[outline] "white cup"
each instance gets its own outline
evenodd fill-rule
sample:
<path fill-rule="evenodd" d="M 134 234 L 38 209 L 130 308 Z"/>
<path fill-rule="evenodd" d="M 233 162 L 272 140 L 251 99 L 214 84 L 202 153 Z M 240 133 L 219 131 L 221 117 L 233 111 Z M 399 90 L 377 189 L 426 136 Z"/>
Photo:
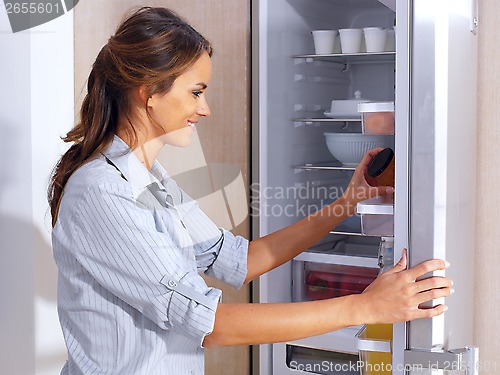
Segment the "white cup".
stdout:
<path fill-rule="evenodd" d="M 367 52 L 384 52 L 386 49 L 387 30 L 382 28 L 374 27 L 363 28 L 365 39 Z"/>
<path fill-rule="evenodd" d="M 362 29 L 339 29 L 342 53 L 359 53 L 361 49 L 361 45 L 363 33 Z"/>
<path fill-rule="evenodd" d="M 333 54 L 338 33 L 338 30 L 315 30 L 312 31 L 314 43 L 315 51 L 316 54 Z"/>

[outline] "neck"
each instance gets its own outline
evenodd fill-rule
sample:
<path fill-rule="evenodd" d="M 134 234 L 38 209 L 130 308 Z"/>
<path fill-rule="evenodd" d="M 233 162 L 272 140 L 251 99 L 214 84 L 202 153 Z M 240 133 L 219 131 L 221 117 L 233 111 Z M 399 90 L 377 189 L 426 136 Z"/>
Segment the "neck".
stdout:
<path fill-rule="evenodd" d="M 131 149 L 142 164 L 149 170 L 150 170 L 155 160 L 158 156 L 161 150 L 165 145 L 161 137 L 157 136 L 152 137 L 140 127 L 136 127 L 137 138 L 135 143 L 129 132 L 125 130 L 127 128 L 119 126 L 116 133 Z"/>
<path fill-rule="evenodd" d="M 139 142 L 133 150 L 132 150 L 142 164 L 149 170 L 150 170 L 152 166 L 154 161 L 157 157 L 164 145 L 159 138 L 155 138 L 144 142 Z"/>

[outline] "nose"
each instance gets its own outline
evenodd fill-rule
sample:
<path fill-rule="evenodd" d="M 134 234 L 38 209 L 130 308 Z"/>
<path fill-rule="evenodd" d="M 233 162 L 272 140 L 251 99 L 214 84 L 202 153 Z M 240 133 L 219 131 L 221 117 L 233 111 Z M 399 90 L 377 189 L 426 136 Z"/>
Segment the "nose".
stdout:
<path fill-rule="evenodd" d="M 201 101 L 199 106 L 197 110 L 197 114 L 201 116 L 207 117 L 211 115 L 210 109 L 208 104 L 205 98 L 203 97 L 202 101 Z"/>

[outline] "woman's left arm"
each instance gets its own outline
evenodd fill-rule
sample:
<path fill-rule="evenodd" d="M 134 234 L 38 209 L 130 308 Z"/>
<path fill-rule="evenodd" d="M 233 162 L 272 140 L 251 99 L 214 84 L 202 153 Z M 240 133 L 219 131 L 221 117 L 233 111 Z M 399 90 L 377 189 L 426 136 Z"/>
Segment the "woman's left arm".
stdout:
<path fill-rule="evenodd" d="M 344 220 L 356 212 L 356 206 L 358 202 L 381 195 L 393 193 L 393 188 L 384 186 L 372 186 L 373 182 L 367 174 L 368 167 L 372 160 L 382 149 L 378 148 L 367 152 L 357 168 L 345 192 L 339 199 L 292 225 L 250 242 L 248 252 L 248 269 L 245 283 L 285 263 L 311 246 L 325 236 L 334 228 Z"/>

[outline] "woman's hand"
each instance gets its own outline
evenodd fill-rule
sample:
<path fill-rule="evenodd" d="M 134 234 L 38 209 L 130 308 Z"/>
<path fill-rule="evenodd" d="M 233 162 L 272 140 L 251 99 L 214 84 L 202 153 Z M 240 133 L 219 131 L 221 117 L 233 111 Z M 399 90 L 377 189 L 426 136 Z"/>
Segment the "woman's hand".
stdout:
<path fill-rule="evenodd" d="M 350 215 L 356 214 L 356 206 L 358 202 L 382 195 L 392 194 L 394 192 L 394 188 L 386 186 L 376 186 L 374 179 L 368 175 L 368 168 L 373 159 L 384 148 L 378 148 L 367 151 L 366 153 L 356 169 L 352 178 L 346 190 L 342 196 Z"/>
<path fill-rule="evenodd" d="M 442 314 L 448 308 L 444 305 L 439 305 L 429 308 L 420 306 L 425 302 L 435 299 L 449 296 L 453 292 L 451 288 L 453 284 L 449 278 L 445 277 L 435 276 L 416 281 L 422 276 L 433 271 L 446 269 L 449 265 L 446 261 L 438 259 L 429 260 L 407 270 L 406 249 L 401 259 L 393 268 L 382 274 L 359 296 L 363 298 L 362 307 L 364 317 L 364 322 L 368 324 L 383 323 L 387 324 L 412 320 L 420 318 L 428 318 Z"/>

